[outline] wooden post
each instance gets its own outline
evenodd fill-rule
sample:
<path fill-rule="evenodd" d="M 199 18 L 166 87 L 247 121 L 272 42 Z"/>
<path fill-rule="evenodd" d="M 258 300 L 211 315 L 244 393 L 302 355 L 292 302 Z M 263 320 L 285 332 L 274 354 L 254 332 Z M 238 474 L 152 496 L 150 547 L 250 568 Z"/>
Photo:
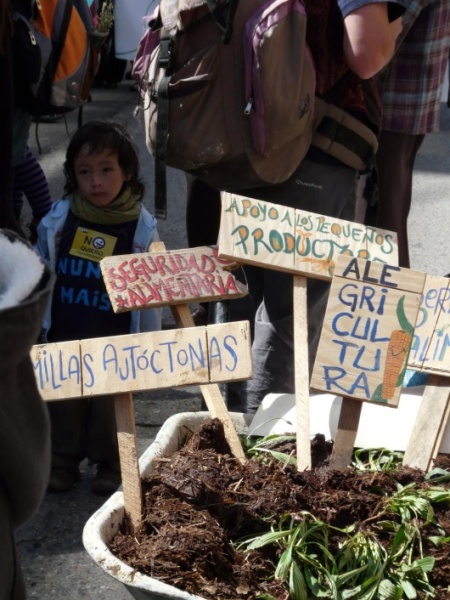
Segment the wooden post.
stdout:
<path fill-rule="evenodd" d="M 143 509 L 142 490 L 138 458 L 136 439 L 136 432 L 132 392 L 114 395 L 114 400 L 118 440 L 121 472 L 125 511 L 130 517 L 133 527 L 137 527 L 141 521 Z"/>
<path fill-rule="evenodd" d="M 343 468 L 350 464 L 358 429 L 363 402 L 374 402 L 386 406 L 397 407 L 402 388 L 402 375 L 406 367 L 426 274 L 393 266 L 347 257 L 339 257 L 332 283 L 321 337 L 310 385 L 315 389 L 335 394 L 343 397 L 337 431 L 330 463 L 330 468 Z"/>
<path fill-rule="evenodd" d="M 299 276 L 294 276 L 294 285 L 293 292 L 294 314 L 295 382 L 297 449 L 297 467 L 300 472 L 311 468 L 310 423 L 309 400 L 309 361 L 307 315 L 307 278 Z"/>
<path fill-rule="evenodd" d="M 438 375 L 430 375 L 425 390 L 409 442 L 403 457 L 403 464 L 412 467 L 428 471 L 437 455 L 450 414 L 450 387 L 446 378 Z"/>
<path fill-rule="evenodd" d="M 342 402 L 338 425 L 329 466 L 332 469 L 337 469 L 344 468 L 350 465 L 356 438 L 362 407 L 362 402 L 348 397 L 343 397 Z"/>
<path fill-rule="evenodd" d="M 232 422 L 218 385 L 216 384 L 206 384 L 199 387 L 212 418 L 219 418 L 223 424 L 226 438 L 232 452 L 243 464 L 246 461 L 245 454 L 234 426 Z M 196 327 L 191 314 L 188 305 L 184 304 L 170 305 L 177 327 Z M 162 242 L 154 242 L 150 247 L 150 252 L 161 252 L 165 250 L 165 244 Z"/>

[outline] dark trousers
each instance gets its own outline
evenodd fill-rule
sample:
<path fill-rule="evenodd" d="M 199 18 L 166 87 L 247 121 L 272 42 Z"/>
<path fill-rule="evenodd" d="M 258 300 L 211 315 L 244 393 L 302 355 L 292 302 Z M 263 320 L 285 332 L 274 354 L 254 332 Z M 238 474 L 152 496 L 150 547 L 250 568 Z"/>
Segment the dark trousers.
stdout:
<path fill-rule="evenodd" d="M 91 462 L 104 464 L 113 469 L 120 470 L 114 402 L 111 396 L 97 396 L 97 397 L 63 401 L 48 402 L 48 406 L 51 419 L 52 431 L 52 468 L 76 467 L 84 458 L 88 458 Z"/>
<path fill-rule="evenodd" d="M 413 168 L 417 153 L 426 135 L 413 135 L 386 131 L 382 131 L 379 138 L 379 147 L 377 153 L 377 161 L 379 184 L 379 205 L 376 226 L 383 229 L 396 232 L 398 236 L 399 266 L 410 268 L 407 227 L 407 223 L 411 205 L 412 193 Z"/>

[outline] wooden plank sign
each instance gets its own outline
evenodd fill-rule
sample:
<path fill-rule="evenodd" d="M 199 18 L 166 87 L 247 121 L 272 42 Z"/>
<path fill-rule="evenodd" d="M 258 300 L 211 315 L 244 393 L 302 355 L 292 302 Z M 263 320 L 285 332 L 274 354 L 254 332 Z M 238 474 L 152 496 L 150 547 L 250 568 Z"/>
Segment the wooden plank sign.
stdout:
<path fill-rule="evenodd" d="M 438 375 L 450 377 L 450 278 L 427 275 L 422 297 L 419 314 L 414 333 L 414 338 L 408 362 L 410 368 Z"/>
<path fill-rule="evenodd" d="M 403 457 L 403 464 L 428 471 L 437 455 L 444 432 L 450 416 L 450 354 L 450 282 L 448 278 L 427 275 L 409 359 L 407 366 L 430 374 L 409 442 Z"/>
<path fill-rule="evenodd" d="M 311 381 L 311 388 L 358 400 L 375 402 L 397 407 L 407 362 L 407 358 L 413 339 L 414 327 L 418 313 L 426 274 L 394 266 L 342 256 L 338 260 L 332 284 L 319 346 Z"/>
<path fill-rule="evenodd" d="M 222 205 L 221 224 L 218 243 L 220 256 L 243 263 L 253 264 L 265 267 L 329 281 L 333 275 L 337 257 L 341 254 L 389 264 L 397 264 L 397 242 L 395 233 L 354 223 L 248 198 L 230 193 L 222 193 Z"/>
<path fill-rule="evenodd" d="M 78 342 L 38 345 L 32 346 L 31 355 L 39 391 L 45 400 L 57 400 L 106 394 L 114 394 L 196 384 L 206 384 L 217 381 L 242 380 L 252 377 L 252 368 L 249 325 L 247 321 L 223 324 L 102 338 L 85 339 Z"/>
<path fill-rule="evenodd" d="M 31 357 L 39 391 L 45 401 L 57 400 L 64 398 L 74 398 L 82 396 L 82 380 L 83 374 L 80 341 L 73 341 L 49 344 L 36 345 L 32 346 L 31 353 Z"/>
<path fill-rule="evenodd" d="M 398 255 L 396 237 L 394 233 L 283 206 L 228 193 L 222 193 L 222 210 L 219 237 L 219 255 L 240 262 L 292 273 L 294 277 L 294 328 L 296 407 L 297 417 L 297 463 L 299 469 L 308 469 L 311 465 L 309 430 L 309 370 L 307 361 L 302 360 L 307 350 L 307 314 L 306 277 L 327 280 L 332 278 L 337 258 L 341 254 L 396 264 Z"/>
<path fill-rule="evenodd" d="M 105 258 L 100 262 L 103 278 L 115 313 L 167 305 L 186 304 L 192 302 L 199 302 L 242 297 L 248 293 L 247 288 L 228 271 L 236 267 L 236 263 L 219 257 L 216 246 L 205 246 L 191 249 L 113 256 Z"/>

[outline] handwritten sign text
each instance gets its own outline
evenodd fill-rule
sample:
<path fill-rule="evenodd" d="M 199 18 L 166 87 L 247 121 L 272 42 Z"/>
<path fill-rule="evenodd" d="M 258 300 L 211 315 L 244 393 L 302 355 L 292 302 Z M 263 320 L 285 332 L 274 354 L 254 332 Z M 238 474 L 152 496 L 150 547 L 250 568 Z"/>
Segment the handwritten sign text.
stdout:
<path fill-rule="evenodd" d="M 393 406 L 398 404 L 407 359 L 413 339 L 414 329 L 426 274 L 390 265 L 342 256 L 338 259 L 335 276 L 332 281 L 329 300 L 311 383 L 311 388 L 351 398 L 382 403 Z"/>
<path fill-rule="evenodd" d="M 219 255 L 234 260 L 321 279 L 328 280 L 332 278 L 337 258 L 340 254 L 383 263 L 398 264 L 396 234 L 375 228 L 303 211 L 248 198 L 229 193 L 222 193 L 222 212 L 219 239 Z"/>
<path fill-rule="evenodd" d="M 252 374 L 249 327 L 247 321 L 224 324 L 102 338 L 96 338 L 56 344 L 37 345 L 32 347 L 31 356 L 39 391 L 45 400 L 51 400 L 190 385 L 232 380 L 248 379 Z"/>
<path fill-rule="evenodd" d="M 101 261 L 100 266 L 113 309 L 116 313 L 171 304 L 185 304 L 191 302 L 218 300 L 224 298 L 238 298 L 247 295 L 247 289 L 228 270 L 236 264 L 218 257 L 217 248 L 212 246 L 177 251 L 155 252 L 107 257 Z"/>

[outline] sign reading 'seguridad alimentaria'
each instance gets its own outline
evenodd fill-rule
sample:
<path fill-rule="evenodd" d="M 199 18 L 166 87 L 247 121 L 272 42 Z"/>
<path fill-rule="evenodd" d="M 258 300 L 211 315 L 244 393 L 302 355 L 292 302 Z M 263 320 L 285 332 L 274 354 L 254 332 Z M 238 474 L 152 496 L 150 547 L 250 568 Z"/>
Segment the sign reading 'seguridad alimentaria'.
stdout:
<path fill-rule="evenodd" d="M 196 384 L 200 385 L 235 380 L 248 379 L 252 374 L 251 345 L 248 321 L 242 321 L 224 324 L 109 337 L 38 345 L 32 346 L 31 357 L 38 388 L 45 401 L 138 391 Z"/>
<path fill-rule="evenodd" d="M 341 256 L 337 262 L 311 381 L 311 388 L 355 399 L 397 406 L 401 391 L 404 374 L 408 364 L 408 356 L 413 341 L 414 331 L 427 274 L 390 265 Z"/>
<path fill-rule="evenodd" d="M 234 277 L 230 270 L 236 267 L 236 263 L 219 257 L 215 245 L 188 249 L 109 256 L 103 259 L 100 264 L 107 291 L 115 313 L 167 305 L 186 304 L 193 302 L 206 302 L 215 300 L 240 298 L 248 293 L 247 288 Z"/>
<path fill-rule="evenodd" d="M 398 264 L 397 237 L 395 233 L 346 221 L 283 206 L 281 197 L 280 204 L 274 204 L 230 193 L 222 193 L 222 204 L 221 223 L 218 243 L 220 256 L 244 263 L 257 265 L 319 279 L 328 280 L 332 278 L 337 258 L 340 254 L 383 263 Z"/>

